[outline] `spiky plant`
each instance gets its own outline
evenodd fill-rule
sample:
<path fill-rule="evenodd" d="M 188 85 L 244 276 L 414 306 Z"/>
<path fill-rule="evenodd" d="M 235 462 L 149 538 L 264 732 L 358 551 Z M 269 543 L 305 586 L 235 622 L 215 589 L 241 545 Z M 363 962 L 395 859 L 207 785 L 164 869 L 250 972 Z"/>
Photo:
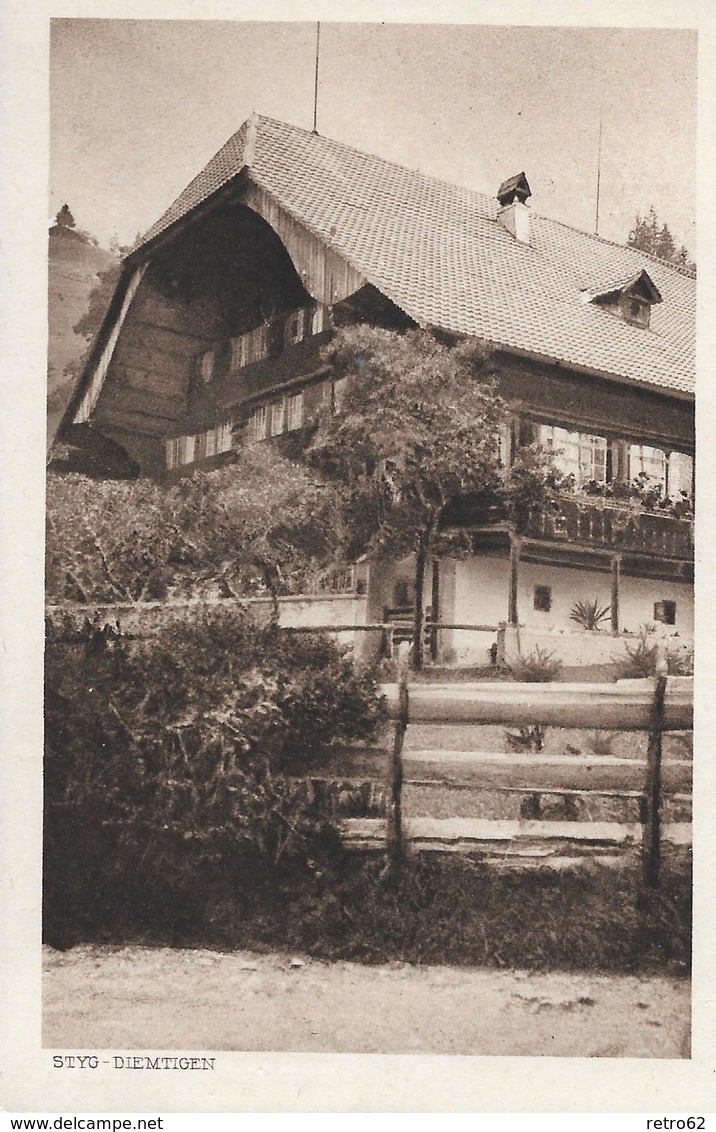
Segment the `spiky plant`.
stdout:
<path fill-rule="evenodd" d="M 574 621 L 588 631 L 598 631 L 602 622 L 611 616 L 611 605 L 601 607 L 597 599 L 590 601 L 577 601 L 570 611 L 570 619 Z"/>

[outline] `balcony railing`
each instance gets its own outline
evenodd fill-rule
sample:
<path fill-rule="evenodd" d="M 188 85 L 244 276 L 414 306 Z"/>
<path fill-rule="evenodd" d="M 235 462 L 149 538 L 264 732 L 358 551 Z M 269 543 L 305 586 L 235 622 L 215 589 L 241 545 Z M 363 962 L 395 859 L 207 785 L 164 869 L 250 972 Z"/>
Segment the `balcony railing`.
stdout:
<path fill-rule="evenodd" d="M 531 519 L 523 533 L 531 537 L 599 548 L 644 554 L 672 559 L 692 560 L 694 551 L 692 521 L 659 512 L 641 511 L 607 500 L 579 499 L 565 496 L 561 499 L 559 509 L 551 514 L 542 514 Z"/>

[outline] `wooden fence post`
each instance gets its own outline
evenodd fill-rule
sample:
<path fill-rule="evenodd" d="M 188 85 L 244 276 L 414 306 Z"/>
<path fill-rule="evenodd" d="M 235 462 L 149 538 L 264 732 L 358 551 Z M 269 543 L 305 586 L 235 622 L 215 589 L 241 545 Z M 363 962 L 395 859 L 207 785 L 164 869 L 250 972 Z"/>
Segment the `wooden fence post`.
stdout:
<path fill-rule="evenodd" d="M 410 642 L 404 641 L 399 644 L 398 661 L 399 705 L 396 721 L 389 780 L 389 793 L 387 801 L 386 827 L 387 870 L 389 875 L 395 876 L 402 866 L 404 858 L 404 843 L 402 823 L 402 791 L 403 775 L 402 752 L 405 735 L 407 729 L 409 708 L 408 697 L 408 681 Z"/>
<path fill-rule="evenodd" d="M 642 874 L 644 883 L 647 887 L 654 888 L 659 886 L 661 849 L 660 824 L 662 738 L 664 718 L 664 705 L 667 682 L 666 661 L 660 648 L 657 653 L 656 681 L 648 743 L 646 780 L 642 802 Z"/>

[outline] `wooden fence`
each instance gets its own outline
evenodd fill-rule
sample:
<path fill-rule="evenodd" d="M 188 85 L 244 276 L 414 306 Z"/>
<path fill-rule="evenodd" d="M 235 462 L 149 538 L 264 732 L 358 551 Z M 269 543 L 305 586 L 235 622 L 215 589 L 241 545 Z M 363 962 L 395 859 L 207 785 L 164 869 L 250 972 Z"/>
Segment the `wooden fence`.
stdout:
<path fill-rule="evenodd" d="M 380 634 L 379 657 L 392 658 L 395 653 L 395 645 L 400 646 L 413 640 L 413 620 L 392 620 L 394 621 L 359 624 L 343 624 L 316 626 L 279 626 L 283 632 L 294 633 L 328 632 L 333 634 L 347 632 Z M 501 627 L 491 624 L 458 624 L 435 622 L 428 619 L 424 626 L 424 638 L 433 662 L 437 660 L 438 650 L 438 633 L 442 630 L 454 630 L 499 633 Z"/>
<path fill-rule="evenodd" d="M 661 808 L 664 779 L 661 738 L 665 732 L 690 731 L 693 726 L 693 678 L 667 676 L 662 672 L 653 678 L 605 684 L 523 684 L 519 683 L 409 684 L 406 647 L 401 648 L 399 683 L 382 687 L 395 728 L 391 759 L 387 812 L 383 835 L 392 867 L 400 866 L 409 840 L 414 848 L 436 848 L 436 830 L 442 823 L 448 841 L 469 846 L 483 840 L 510 841 L 524 836 L 623 844 L 640 835 L 644 881 L 650 887 L 658 886 L 662 843 Z M 404 740 L 409 724 L 534 725 L 585 729 L 648 732 L 646 767 L 642 760 L 608 757 L 561 756 L 546 758 L 537 755 L 476 752 L 409 752 L 408 763 L 413 772 L 422 764 L 424 779 L 412 779 L 412 785 L 446 782 L 445 763 L 471 768 L 472 783 L 460 782 L 453 773 L 450 785 L 518 793 L 539 798 L 545 794 L 638 798 L 640 819 L 636 826 L 618 822 L 528 821 L 511 822 L 486 819 L 412 820 L 409 837 L 403 821 L 403 788 L 405 776 Z M 691 793 L 691 760 L 671 759 L 666 763 L 668 792 L 685 801 Z M 352 843 L 376 843 L 367 821 L 353 821 Z M 690 826 L 674 824 L 664 831 L 667 839 L 683 844 L 690 841 Z M 529 784 L 514 786 L 515 767 L 529 767 Z"/>

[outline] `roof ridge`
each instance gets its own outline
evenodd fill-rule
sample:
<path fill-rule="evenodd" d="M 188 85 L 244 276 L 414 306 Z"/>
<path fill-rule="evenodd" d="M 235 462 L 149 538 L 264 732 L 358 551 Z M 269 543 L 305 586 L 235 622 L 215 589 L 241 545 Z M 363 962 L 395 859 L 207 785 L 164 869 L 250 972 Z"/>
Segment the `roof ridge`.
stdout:
<path fill-rule="evenodd" d="M 337 145 L 353 154 L 363 158 L 367 157 L 391 168 L 414 176 L 418 176 L 442 186 L 461 191 L 476 197 L 483 197 L 487 202 L 497 201 L 497 197 L 482 190 L 468 187 L 424 171 L 419 168 L 413 168 L 395 161 L 367 151 L 339 140 L 265 115 L 256 114 L 258 121 L 263 120 L 279 126 L 300 132 L 310 138 L 317 138 L 332 145 Z"/>
<path fill-rule="evenodd" d="M 561 220 L 539 213 L 534 211 L 533 216 L 548 223 L 554 224 L 604 245 L 622 250 L 628 250 L 636 253 L 661 266 L 668 267 L 689 278 L 696 279 L 696 271 L 686 265 L 680 264 L 661 258 L 650 252 L 626 243 L 621 243 L 587 231 Z"/>
<path fill-rule="evenodd" d="M 298 131 L 310 138 L 316 137 L 363 157 L 368 157 L 385 165 L 413 175 L 417 175 L 429 181 L 462 191 L 476 197 L 481 197 L 490 202 L 497 200 L 496 194 L 490 195 L 487 191 L 462 185 L 430 173 L 424 172 L 421 168 L 414 169 L 382 156 L 362 150 L 345 142 L 266 115 L 253 113 L 258 123 L 265 121 L 278 126 Z M 638 248 L 635 248 L 627 243 L 609 239 L 558 219 L 546 215 L 531 208 L 532 215 L 541 220 L 555 224 L 608 246 L 638 252 L 657 264 L 671 268 L 689 278 L 696 278 L 696 272 L 685 265 L 675 263 Z"/>

